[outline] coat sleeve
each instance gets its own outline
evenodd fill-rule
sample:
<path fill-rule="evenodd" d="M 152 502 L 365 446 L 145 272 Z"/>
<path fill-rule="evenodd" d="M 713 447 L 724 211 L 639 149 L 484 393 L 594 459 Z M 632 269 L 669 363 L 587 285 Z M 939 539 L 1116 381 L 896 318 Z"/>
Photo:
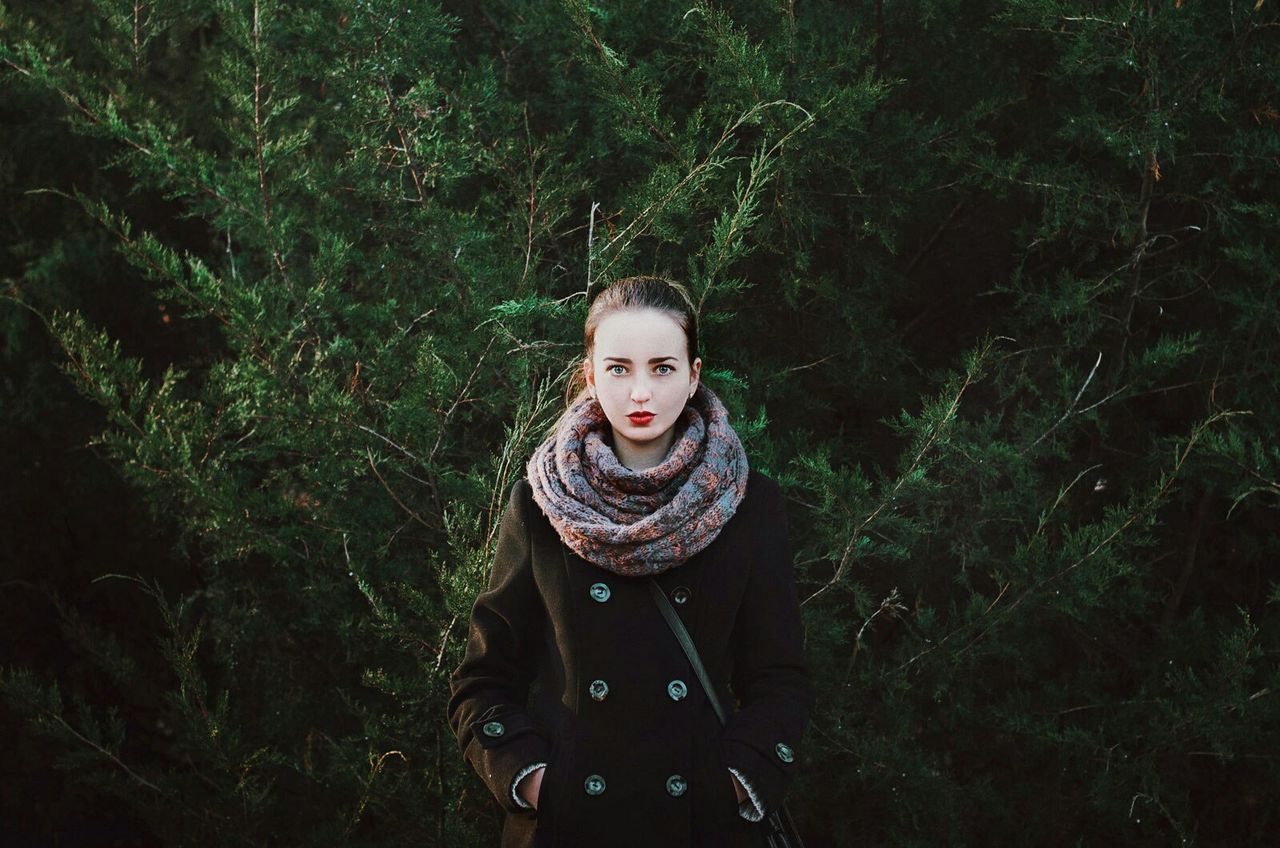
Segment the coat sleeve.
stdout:
<path fill-rule="evenodd" d="M 526 707 L 544 624 L 544 609 L 532 573 L 531 552 L 525 508 L 528 483 L 523 479 L 514 483 L 500 524 L 496 552 L 488 585 L 477 597 L 472 607 L 467 644 L 463 659 L 450 678 L 449 721 L 464 756 L 507 812 L 533 815 L 527 807 L 519 803 L 513 790 L 516 781 L 532 764 L 548 762 L 551 753 L 550 734 L 533 720 Z"/>
<path fill-rule="evenodd" d="M 730 717 L 720 736 L 720 751 L 723 763 L 741 777 L 752 801 L 740 810 L 744 818 L 757 819 L 778 810 L 799 765 L 801 740 L 814 700 L 810 670 L 804 656 L 804 633 L 794 579 L 792 553 L 780 487 L 770 479 L 762 486 L 761 525 L 767 528 L 758 542 L 759 548 L 749 576 L 733 632 L 734 668 L 730 684 L 742 707 Z"/>

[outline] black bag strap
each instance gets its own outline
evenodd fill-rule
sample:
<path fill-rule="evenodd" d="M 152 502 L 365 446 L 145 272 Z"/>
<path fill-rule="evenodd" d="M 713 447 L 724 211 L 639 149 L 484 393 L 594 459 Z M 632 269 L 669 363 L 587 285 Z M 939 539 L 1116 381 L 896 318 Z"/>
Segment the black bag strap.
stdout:
<path fill-rule="evenodd" d="M 656 580 L 651 577 L 649 581 L 650 589 L 661 612 L 680 643 L 722 725 L 727 725 L 727 716 L 718 698 L 696 648 L 685 626 L 663 590 Z"/>
<path fill-rule="evenodd" d="M 680 617 L 656 579 L 649 577 L 649 585 L 657 606 L 681 645 L 722 725 L 727 725 L 727 717 L 693 642 Z M 764 840 L 770 848 L 805 848 L 787 806 L 783 805 L 766 817 L 767 832 Z"/>

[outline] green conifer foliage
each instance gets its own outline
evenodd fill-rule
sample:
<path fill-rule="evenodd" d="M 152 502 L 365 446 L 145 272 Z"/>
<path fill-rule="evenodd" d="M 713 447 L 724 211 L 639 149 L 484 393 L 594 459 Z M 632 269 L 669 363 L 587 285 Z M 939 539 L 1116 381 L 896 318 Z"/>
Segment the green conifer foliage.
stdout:
<path fill-rule="evenodd" d="M 487 579 L 503 497 L 560 406 L 589 296 L 626 273 L 665 273 L 690 285 L 704 323 L 706 378 L 727 402 L 754 464 L 784 484 L 818 701 L 791 805 L 813 845 L 1274 845 L 1280 836 L 1280 582 L 1276 577 L 1280 335 L 1280 84 L 1278 4 L 1024 0 L 428 2 L 377 0 L 96 0 L 54 4 L 10 1 L 0 9 L 0 107 L 12 128 L 0 144 L 8 233 L 1 251 L 4 467 L 15 482 L 2 534 L 16 541 L 0 604 L 14 651 L 0 675 L 0 717 L 19 745 L 2 816 L 17 837 L 50 843 L 65 817 L 112 816 L 139 837 L 170 845 L 495 845 L 499 811 L 458 753 L 443 713 L 473 599 Z M 162 563 L 110 555 L 110 527 L 80 514 L 127 490 L 169 553 Z M 62 480 L 85 493 L 55 522 L 39 492 Z M 46 468 L 57 435 L 103 462 Z M 33 539 L 73 526 L 78 555 Z"/>

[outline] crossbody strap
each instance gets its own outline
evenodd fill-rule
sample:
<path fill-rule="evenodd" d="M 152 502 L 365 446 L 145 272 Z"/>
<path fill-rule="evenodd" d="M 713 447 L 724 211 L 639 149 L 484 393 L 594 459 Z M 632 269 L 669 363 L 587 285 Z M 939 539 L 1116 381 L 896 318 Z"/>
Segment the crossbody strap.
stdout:
<path fill-rule="evenodd" d="M 681 645 L 722 725 L 727 724 L 727 716 L 718 698 L 696 648 L 685 626 L 664 591 L 655 579 L 650 578 L 649 583 L 651 591 L 660 610 Z"/>
<path fill-rule="evenodd" d="M 649 581 L 651 592 L 660 611 L 680 643 L 722 725 L 727 724 L 727 718 L 694 644 L 681 619 L 657 581 L 651 577 Z M 768 829 L 765 840 L 770 848 L 805 848 L 788 810 L 784 804 L 766 817 Z"/>

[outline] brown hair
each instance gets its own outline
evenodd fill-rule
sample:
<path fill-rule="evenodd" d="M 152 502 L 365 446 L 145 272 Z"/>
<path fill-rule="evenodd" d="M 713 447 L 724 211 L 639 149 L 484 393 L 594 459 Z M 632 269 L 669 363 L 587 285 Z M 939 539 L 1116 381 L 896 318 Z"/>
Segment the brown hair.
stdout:
<path fill-rule="evenodd" d="M 658 276 L 633 276 L 618 280 L 596 294 L 588 310 L 584 325 L 584 359 L 589 360 L 593 356 L 596 329 L 605 318 L 615 313 L 628 310 L 654 309 L 669 314 L 683 330 L 686 336 L 688 361 L 691 365 L 698 356 L 698 334 L 696 310 L 689 291 L 679 283 Z M 587 395 L 587 386 L 584 372 L 580 364 L 570 373 L 565 392 L 565 410 L 546 432 L 548 436 L 558 429 L 568 411 Z"/>

